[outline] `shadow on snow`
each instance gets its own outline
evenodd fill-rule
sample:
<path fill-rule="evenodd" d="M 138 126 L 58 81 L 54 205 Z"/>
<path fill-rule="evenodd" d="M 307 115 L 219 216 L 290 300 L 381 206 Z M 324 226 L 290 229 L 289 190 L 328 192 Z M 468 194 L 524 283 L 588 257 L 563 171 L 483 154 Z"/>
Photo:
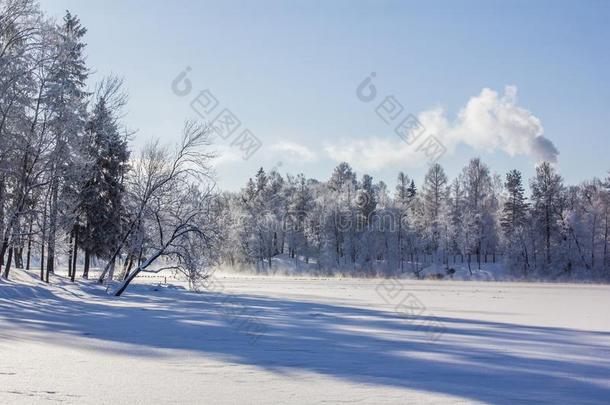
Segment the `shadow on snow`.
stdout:
<path fill-rule="evenodd" d="M 602 402 L 610 398 L 610 390 L 592 381 L 608 381 L 610 377 L 610 333 L 482 321 L 449 317 L 434 317 L 444 324 L 444 333 L 438 341 L 430 343 L 417 323 L 394 312 L 293 300 L 283 300 L 251 295 L 197 294 L 178 289 L 135 286 L 122 298 L 107 297 L 100 286 L 82 283 L 79 288 L 59 285 L 58 295 L 52 288 L 20 285 L 0 286 L 9 290 L 10 298 L 0 298 L 0 319 L 3 323 L 0 338 L 10 339 L 12 329 L 57 333 L 39 338 L 60 345 L 79 345 L 97 351 L 86 339 L 97 339 L 120 344 L 107 349 L 120 354 L 144 356 L 162 356 L 160 349 L 190 350 L 221 360 L 255 366 L 279 373 L 305 371 L 331 376 L 353 382 L 391 386 L 451 395 L 500 404 L 510 404 L 521 401 L 546 402 L 551 392 L 563 402 L 580 404 Z M 236 327 L 237 322 L 224 315 L 225 305 L 242 306 L 248 310 L 237 317 L 254 316 L 265 328 L 264 334 L 251 344 L 251 337 Z M 85 340 L 74 340 L 70 336 L 82 336 Z"/>

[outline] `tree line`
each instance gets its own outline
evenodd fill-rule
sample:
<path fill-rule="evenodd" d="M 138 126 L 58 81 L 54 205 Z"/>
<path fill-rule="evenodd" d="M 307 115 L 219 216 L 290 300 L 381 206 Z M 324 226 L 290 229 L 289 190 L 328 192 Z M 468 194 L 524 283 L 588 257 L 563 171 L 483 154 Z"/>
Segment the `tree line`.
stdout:
<path fill-rule="evenodd" d="M 399 173 L 393 191 L 383 181 L 375 182 L 368 173 L 359 178 L 347 162 L 339 164 L 327 181 L 308 179 L 301 174 L 283 176 L 274 170 L 267 173 L 261 168 L 240 192 L 222 194 L 224 243 L 220 259 L 230 266 L 266 269 L 273 266 L 273 258 L 283 254 L 298 264 L 305 262 L 322 271 L 338 270 L 357 275 L 392 275 L 408 272 L 422 275 L 422 257 L 432 257 L 432 261 L 449 270 L 458 256 L 471 272 L 489 258 L 501 257 L 503 263 L 516 278 L 554 279 L 561 277 L 591 279 L 609 279 L 610 273 L 608 229 L 610 213 L 610 174 L 604 179 L 595 178 L 574 186 L 566 185 L 552 164 L 544 161 L 537 165 L 535 176 L 529 182 L 529 197 L 520 171 L 512 170 L 502 176 L 495 173 L 479 157 L 470 160 L 457 177 L 450 180 L 439 163 L 431 164 L 420 186 L 405 173 Z"/>
<path fill-rule="evenodd" d="M 120 295 L 137 274 L 161 263 L 185 273 L 192 282 L 201 277 L 213 254 L 210 249 L 219 234 L 214 222 L 215 194 L 210 176 L 210 131 L 203 124 L 185 122 L 180 142 L 172 148 L 151 142 L 135 157 L 129 145 L 131 132 L 122 124 L 127 97 L 122 80 L 114 76 L 104 78 L 91 90 L 86 86 L 91 71 L 86 62 L 84 38 L 87 30 L 76 16 L 67 11 L 60 23 L 47 18 L 33 0 L 1 0 L 0 5 L 0 272 L 5 279 L 10 277 L 11 268 L 40 269 L 40 279 L 48 282 L 60 262 L 68 268 L 68 275 L 73 282 L 78 272 L 88 279 L 92 260 L 100 260 L 105 266 L 97 277 L 100 282 L 121 281 L 114 294 Z"/>
<path fill-rule="evenodd" d="M 364 276 L 388 276 L 409 272 L 421 276 L 425 256 L 449 270 L 457 255 L 472 270 L 480 267 L 488 256 L 499 257 L 515 277 L 609 279 L 608 237 L 610 176 L 567 186 L 552 164 L 541 162 L 528 186 L 517 169 L 500 177 L 478 158 L 472 159 L 455 179 L 450 179 L 439 164 L 431 165 L 420 186 L 405 173 L 399 173 L 394 188 L 365 174 L 359 178 L 347 162 L 339 164 L 325 181 L 260 169 L 239 192 L 217 192 L 210 167 L 212 130 L 197 122 L 186 121 L 179 142 L 171 147 L 152 141 L 135 154 L 130 145 L 131 134 L 122 121 L 128 98 L 120 77 L 105 77 L 91 89 L 86 86 L 91 72 L 85 57 L 85 30 L 77 16 L 67 12 L 60 22 L 47 19 L 34 0 L 0 0 L 0 274 L 8 279 L 13 268 L 39 271 L 40 279 L 47 282 L 60 266 L 67 269 L 69 279 L 90 278 L 93 261 L 101 265 L 94 277 L 101 283 L 117 282 L 113 292 L 119 296 L 140 272 L 172 269 L 184 273 L 193 286 L 205 279 L 210 268 L 218 263 L 264 270 L 274 266 L 277 258 L 286 258 L 323 272 L 337 271 Z"/>

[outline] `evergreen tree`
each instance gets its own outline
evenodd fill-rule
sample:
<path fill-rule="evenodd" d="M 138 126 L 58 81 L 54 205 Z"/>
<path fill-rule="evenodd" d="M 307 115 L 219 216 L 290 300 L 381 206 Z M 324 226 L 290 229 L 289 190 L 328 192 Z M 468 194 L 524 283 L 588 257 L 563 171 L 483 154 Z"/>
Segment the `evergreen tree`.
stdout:
<path fill-rule="evenodd" d="M 122 231 L 123 200 L 124 190 L 123 179 L 126 173 L 129 156 L 126 142 L 120 135 L 114 118 L 109 110 L 105 98 L 100 98 L 95 106 L 91 118 L 85 128 L 87 144 L 86 149 L 87 163 L 85 171 L 86 178 L 79 197 L 78 210 L 84 224 L 84 228 L 80 237 L 80 246 L 85 250 L 85 263 L 89 264 L 89 256 L 94 255 L 108 260 L 120 238 Z M 87 275 L 88 267 L 83 274 Z"/>
<path fill-rule="evenodd" d="M 416 197 L 417 193 L 417 189 L 415 185 L 414 180 L 411 180 L 411 182 L 407 190 L 407 194 L 408 198 L 412 198 Z"/>
<path fill-rule="evenodd" d="M 399 172 L 397 180 L 397 184 L 395 190 L 395 199 L 398 203 L 407 206 L 408 202 L 411 197 L 409 192 L 409 188 L 411 181 L 408 175 L 404 174 L 403 172 Z"/>
<path fill-rule="evenodd" d="M 531 185 L 531 190 L 535 220 L 538 225 L 542 235 L 545 264 L 549 266 L 552 260 L 553 254 L 552 250 L 554 242 L 557 242 L 560 235 L 560 214 L 565 190 L 562 177 L 558 174 L 549 162 L 542 162 L 536 169 L 536 175 Z"/>
<path fill-rule="evenodd" d="M 331 190 L 336 191 L 340 191 L 347 187 L 354 189 L 357 183 L 356 179 L 356 175 L 349 164 L 345 162 L 341 162 L 334 170 L 328 183 Z"/>
<path fill-rule="evenodd" d="M 78 18 L 67 11 L 62 24 L 57 30 L 58 36 L 55 42 L 57 57 L 49 82 L 49 87 L 46 96 L 46 101 L 54 115 L 50 123 L 50 127 L 55 137 L 55 143 L 51 163 L 49 218 L 48 247 L 46 280 L 48 281 L 48 274 L 54 271 L 60 195 L 59 194 L 60 186 L 65 177 L 67 169 L 70 165 L 70 157 L 79 155 L 80 151 L 74 148 L 79 144 L 78 138 L 82 133 L 87 114 L 86 109 L 86 99 L 88 95 L 85 88 L 88 71 L 85 62 L 84 50 L 85 46 L 83 39 L 87 29 L 82 27 Z"/>
<path fill-rule="evenodd" d="M 504 185 L 507 193 L 507 197 L 502 210 L 501 225 L 506 237 L 510 238 L 517 228 L 524 225 L 527 217 L 527 210 L 528 206 L 524 194 L 524 189 L 522 183 L 522 176 L 520 171 L 516 170 L 512 170 L 506 174 L 506 181 Z"/>
<path fill-rule="evenodd" d="M 375 194 L 372 177 L 367 174 L 364 174 L 362 179 L 362 183 L 360 189 L 358 193 L 358 198 L 357 202 L 358 210 L 359 217 L 363 224 L 368 224 L 377 206 L 377 200 Z"/>

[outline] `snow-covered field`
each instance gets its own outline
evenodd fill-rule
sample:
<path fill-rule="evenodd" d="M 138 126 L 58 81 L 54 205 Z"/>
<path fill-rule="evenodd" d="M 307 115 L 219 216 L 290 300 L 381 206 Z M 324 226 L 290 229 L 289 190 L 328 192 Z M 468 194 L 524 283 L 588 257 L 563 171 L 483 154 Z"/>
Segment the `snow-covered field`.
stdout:
<path fill-rule="evenodd" d="M 154 287 L 160 279 L 144 278 L 121 298 L 108 297 L 101 286 L 81 282 L 74 285 L 55 277 L 53 286 L 42 286 L 28 274 L 15 270 L 11 282 L 0 281 L 0 404 L 59 402 L 72 403 L 181 403 L 229 404 L 242 403 L 357 403 L 364 404 L 453 403 L 568 403 L 581 404 L 610 402 L 610 286 L 442 281 L 411 281 L 219 276 L 206 294 L 187 293 L 182 285 Z"/>

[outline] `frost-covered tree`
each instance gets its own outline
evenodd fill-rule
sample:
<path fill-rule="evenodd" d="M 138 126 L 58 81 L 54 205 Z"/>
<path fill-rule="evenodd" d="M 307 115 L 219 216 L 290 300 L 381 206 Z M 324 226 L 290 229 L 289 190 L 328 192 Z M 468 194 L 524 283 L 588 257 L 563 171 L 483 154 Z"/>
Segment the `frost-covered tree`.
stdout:
<path fill-rule="evenodd" d="M 149 245 L 144 247 L 146 259 L 136 267 L 113 293 L 120 296 L 139 273 L 147 270 L 162 257 L 172 261 L 172 266 L 192 265 L 194 259 L 184 256 L 193 254 L 192 246 L 198 244 L 191 239 L 198 238 L 207 246 L 213 241 L 218 231 L 217 218 L 209 208 L 214 195 L 213 186 L 209 181 L 210 171 L 209 161 L 215 155 L 208 150 L 210 133 L 207 127 L 194 122 L 185 122 L 181 141 L 172 149 L 152 143 L 145 148 L 130 172 L 127 181 L 129 193 L 135 202 L 133 207 L 136 211 L 130 215 L 130 223 L 126 226 L 122 237 L 101 276 L 100 281 L 105 279 L 113 261 L 125 246 L 131 234 L 139 224 L 149 235 Z M 207 267 L 199 270 L 205 272 Z"/>
<path fill-rule="evenodd" d="M 447 202 L 448 192 L 447 184 L 448 180 L 443 168 L 438 163 L 434 163 L 426 173 L 422 187 L 421 195 L 423 206 L 423 227 L 427 241 L 427 249 L 429 253 L 435 253 L 439 248 L 439 241 L 442 226 L 440 222 L 440 217 L 444 210 Z"/>
<path fill-rule="evenodd" d="M 520 171 L 516 170 L 512 170 L 506 174 L 506 178 L 505 187 L 507 196 L 503 207 L 501 220 L 502 228 L 507 238 L 510 238 L 515 231 L 524 225 L 527 219 L 527 213 L 528 205 L 526 201 L 524 188 L 522 182 L 522 176 Z"/>
<path fill-rule="evenodd" d="M 561 214 L 564 202 L 565 194 L 565 190 L 562 177 L 558 174 L 549 162 L 542 162 L 536 169 L 536 175 L 531 184 L 531 191 L 534 219 L 539 227 L 539 240 L 544 252 L 544 260 L 541 264 L 549 270 L 555 251 L 553 249 L 561 245 L 563 238 L 561 230 Z"/>
<path fill-rule="evenodd" d="M 56 48 L 57 57 L 49 78 L 49 84 L 45 97 L 53 116 L 49 123 L 50 130 L 54 137 L 54 144 L 50 159 L 49 212 L 47 243 L 48 247 L 46 275 L 48 281 L 48 274 L 54 272 L 60 202 L 60 189 L 70 167 L 71 157 L 80 155 L 78 138 L 82 135 L 87 115 L 86 107 L 88 94 L 85 89 L 89 71 L 86 65 L 84 53 L 85 44 L 83 40 L 86 30 L 81 24 L 77 16 L 73 16 L 70 12 L 66 12 L 62 23 L 57 29 L 57 35 L 52 47 Z"/>
<path fill-rule="evenodd" d="M 35 220 L 34 209 L 41 195 L 40 190 L 46 180 L 47 149 L 49 142 L 46 129 L 47 118 L 49 114 L 42 94 L 46 88 L 49 67 L 54 59 L 53 54 L 47 45 L 50 37 L 53 33 L 52 29 L 44 22 L 35 2 L 24 0 L 0 2 L 0 96 L 0 269 L 4 266 L 4 277 L 8 277 L 14 251 L 16 266 L 21 268 L 23 263 L 22 252 L 27 243 L 27 267 L 31 250 L 33 224 Z"/>
<path fill-rule="evenodd" d="M 461 252 L 468 255 L 469 261 L 472 254 L 476 255 L 479 268 L 481 263 L 481 255 L 483 251 L 484 240 L 490 236 L 491 228 L 491 224 L 488 218 L 489 199 L 492 191 L 492 182 L 488 166 L 482 162 L 478 157 L 470 160 L 469 164 L 463 169 L 461 177 L 462 181 L 462 187 L 464 191 L 464 215 L 463 228 L 464 235 Z"/>
<path fill-rule="evenodd" d="M 346 162 L 342 162 L 335 168 L 330 179 L 328 183 L 329 188 L 334 191 L 340 191 L 344 190 L 349 191 L 350 187 L 352 189 L 356 187 L 357 182 L 356 175 L 350 165 Z"/>
<path fill-rule="evenodd" d="M 511 170 L 506 175 L 506 180 L 504 184 L 506 194 L 500 221 L 506 246 L 507 259 L 511 266 L 523 271 L 523 274 L 527 277 L 529 268 L 529 257 L 527 235 L 527 227 L 529 218 L 528 205 L 525 196 L 525 192 L 522 181 L 522 175 L 520 171 L 516 170 Z"/>
<path fill-rule="evenodd" d="M 368 224 L 372 215 L 377 207 L 377 201 L 373 184 L 373 180 L 371 176 L 365 173 L 362 178 L 362 182 L 359 188 L 356 203 L 358 208 L 359 220 L 364 224 Z"/>
<path fill-rule="evenodd" d="M 68 12 L 60 24 L 48 21 L 33 0 L 0 0 L 0 164 L 0 272 L 7 278 L 12 266 L 29 270 L 36 261 L 41 269 L 41 278 L 47 281 L 65 252 L 69 275 L 74 279 L 79 247 L 86 249 L 85 262 L 92 254 L 106 267 L 100 279 L 111 280 L 113 264 L 120 258 L 124 260 L 122 289 L 140 272 L 147 270 L 160 256 L 173 261 L 177 269 L 188 270 L 189 275 L 203 263 L 212 261 L 217 248 L 215 220 L 222 211 L 215 193 L 205 191 L 209 174 L 206 130 L 195 124 L 186 124 L 184 141 L 174 153 L 158 146 L 147 148 L 146 160 L 131 160 L 126 134 L 119 121 L 121 108 L 126 101 L 120 89 L 121 80 L 114 78 L 104 79 L 94 96 L 85 90 L 89 71 L 84 55 L 86 30 L 77 17 Z M 129 174 L 126 169 L 129 164 L 136 164 L 138 171 Z"/>
<path fill-rule="evenodd" d="M 83 277 L 88 278 L 90 258 L 91 254 L 104 259 L 109 259 L 120 239 L 122 228 L 123 212 L 124 178 L 126 174 L 129 156 L 126 141 L 120 134 L 116 121 L 107 105 L 106 97 L 101 97 L 97 102 L 93 110 L 92 115 L 85 127 L 85 148 L 86 164 L 84 172 L 85 177 L 78 198 L 77 209 L 79 221 L 73 231 L 79 235 L 79 246 L 85 251 L 85 268 L 83 272 Z"/>

